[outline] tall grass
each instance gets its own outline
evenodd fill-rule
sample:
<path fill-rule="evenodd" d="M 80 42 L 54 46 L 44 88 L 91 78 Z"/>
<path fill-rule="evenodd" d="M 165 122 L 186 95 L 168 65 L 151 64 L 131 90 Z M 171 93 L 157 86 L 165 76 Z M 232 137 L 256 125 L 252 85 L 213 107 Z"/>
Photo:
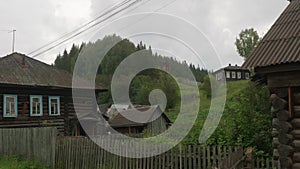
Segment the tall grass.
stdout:
<path fill-rule="evenodd" d="M 34 161 L 24 160 L 18 157 L 0 157 L 0 169 L 50 169 L 47 167 L 42 165 L 37 162 Z"/>

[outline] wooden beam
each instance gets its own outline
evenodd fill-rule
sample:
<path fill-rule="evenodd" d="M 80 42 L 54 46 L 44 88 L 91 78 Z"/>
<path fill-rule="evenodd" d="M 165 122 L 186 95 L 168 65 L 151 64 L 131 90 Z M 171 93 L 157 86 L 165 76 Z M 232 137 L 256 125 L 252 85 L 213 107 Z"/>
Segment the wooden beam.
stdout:
<path fill-rule="evenodd" d="M 292 87 L 289 87 L 288 90 L 288 99 L 289 113 L 289 117 L 292 118 L 293 116 L 293 98 L 292 100 L 293 96 L 291 95 L 293 95 L 292 91 Z"/>

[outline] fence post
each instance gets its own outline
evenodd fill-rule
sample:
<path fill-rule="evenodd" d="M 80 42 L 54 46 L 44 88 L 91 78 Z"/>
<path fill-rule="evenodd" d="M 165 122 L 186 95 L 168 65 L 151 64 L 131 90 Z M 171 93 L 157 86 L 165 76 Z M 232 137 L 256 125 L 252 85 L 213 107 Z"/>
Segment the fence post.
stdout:
<path fill-rule="evenodd" d="M 254 167 L 254 161 L 252 156 L 253 150 L 252 148 L 248 148 L 246 152 L 246 163 L 247 169 L 253 169 Z"/>

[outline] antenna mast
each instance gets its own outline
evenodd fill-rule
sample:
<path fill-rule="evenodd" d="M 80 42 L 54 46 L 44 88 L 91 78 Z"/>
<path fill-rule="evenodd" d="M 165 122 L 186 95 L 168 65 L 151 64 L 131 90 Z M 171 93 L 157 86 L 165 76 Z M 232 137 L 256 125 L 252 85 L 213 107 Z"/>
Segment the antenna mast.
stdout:
<path fill-rule="evenodd" d="M 15 47 L 15 34 L 16 30 L 14 29 L 8 33 L 12 33 L 13 34 L 12 47 L 12 53 L 14 53 Z"/>

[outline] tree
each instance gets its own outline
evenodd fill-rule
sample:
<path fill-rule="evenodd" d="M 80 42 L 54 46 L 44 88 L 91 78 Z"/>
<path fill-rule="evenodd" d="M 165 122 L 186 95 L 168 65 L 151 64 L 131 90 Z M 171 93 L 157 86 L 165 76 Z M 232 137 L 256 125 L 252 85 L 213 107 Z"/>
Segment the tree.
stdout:
<path fill-rule="evenodd" d="M 241 57 L 242 56 L 245 59 L 247 59 L 251 53 L 258 44 L 260 40 L 260 38 L 257 32 L 252 28 L 248 29 L 246 29 L 241 31 L 238 38 L 237 37 L 235 43 L 237 50 L 237 51 Z"/>

